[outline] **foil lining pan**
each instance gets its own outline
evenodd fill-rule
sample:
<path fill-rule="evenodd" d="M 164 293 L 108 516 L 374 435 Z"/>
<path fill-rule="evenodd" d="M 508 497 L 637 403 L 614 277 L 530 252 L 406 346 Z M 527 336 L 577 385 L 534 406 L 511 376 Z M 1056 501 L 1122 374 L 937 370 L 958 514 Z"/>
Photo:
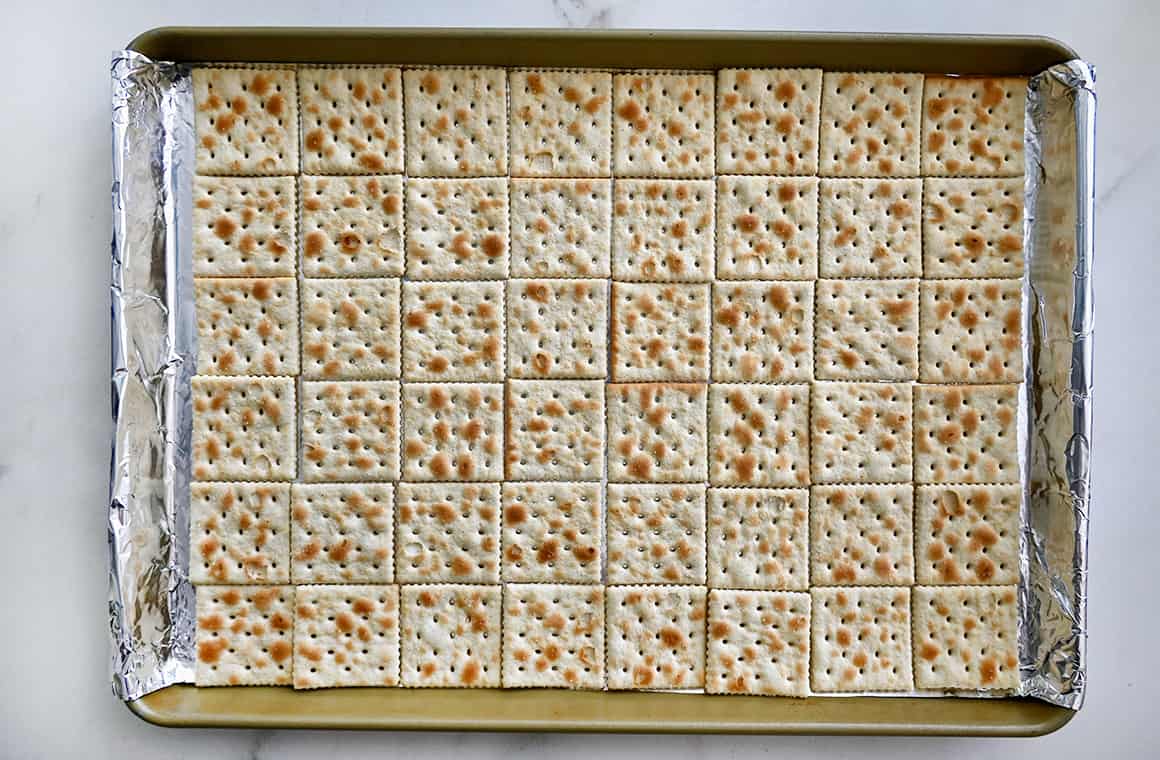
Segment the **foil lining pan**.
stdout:
<path fill-rule="evenodd" d="M 195 595 L 188 578 L 191 385 L 196 359 L 190 224 L 194 145 L 193 100 L 188 66 L 151 60 L 132 51 L 119 51 L 112 58 L 113 214 L 112 269 L 112 411 L 114 424 L 108 509 L 109 617 L 113 693 L 128 701 L 173 684 L 194 681 Z M 1025 479 L 1019 616 L 1021 686 L 1015 693 L 1078 710 L 1085 685 L 1086 575 L 1090 477 L 1094 127 L 1094 69 L 1076 59 L 1031 77 L 1027 94 L 1026 137 L 1024 395 L 1020 403 L 1021 467 Z M 983 692 L 965 692 L 963 696 L 1004 696 Z M 935 692 L 911 692 L 908 696 L 937 696 Z"/>

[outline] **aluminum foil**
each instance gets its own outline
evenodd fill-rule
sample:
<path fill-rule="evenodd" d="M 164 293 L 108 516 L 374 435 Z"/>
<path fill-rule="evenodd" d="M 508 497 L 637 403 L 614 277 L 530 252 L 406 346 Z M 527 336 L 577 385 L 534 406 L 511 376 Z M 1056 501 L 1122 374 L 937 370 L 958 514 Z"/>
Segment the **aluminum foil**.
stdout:
<path fill-rule="evenodd" d="M 123 51 L 112 60 L 113 104 L 112 391 L 114 425 L 109 511 L 110 590 L 109 603 L 113 690 L 127 701 L 172 684 L 193 682 L 195 599 L 188 577 L 189 486 L 191 422 L 190 383 L 196 360 L 189 220 L 194 152 L 193 105 L 188 68 Z M 1085 679 L 1087 521 L 1089 502 L 1092 295 L 1090 277 L 1092 245 L 1094 118 L 1094 71 L 1080 60 L 1055 66 L 1030 80 L 1027 102 L 1025 389 L 1020 406 L 1021 466 L 1025 479 L 1020 625 L 1021 694 L 1077 710 L 1081 706 Z M 964 696 L 1003 696 L 990 692 L 967 692 Z M 908 696 L 937 696 L 936 692 L 913 692 Z"/>

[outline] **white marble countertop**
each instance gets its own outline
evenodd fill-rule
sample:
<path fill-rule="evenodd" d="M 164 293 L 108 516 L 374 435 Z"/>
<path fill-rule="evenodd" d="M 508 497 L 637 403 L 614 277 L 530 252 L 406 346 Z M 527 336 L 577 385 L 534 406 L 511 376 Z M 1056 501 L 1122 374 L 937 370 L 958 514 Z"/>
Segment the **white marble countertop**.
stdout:
<path fill-rule="evenodd" d="M 924 0 L 891 3 L 809 2 L 522 0 L 515 2 L 410 2 L 285 0 L 263 11 L 235 1 L 126 0 L 109 3 L 26 0 L 5 5 L 9 39 L 0 51 L 4 75 L 0 115 L 0 320 L 0 353 L 7 361 L 0 385 L 6 402 L 0 424 L 0 576 L 5 590 L 0 640 L 0 757 L 353 757 L 416 754 L 483 757 L 727 757 L 778 756 L 986 757 L 1015 752 L 1027 757 L 1145 756 L 1155 752 L 1153 716 L 1160 697 L 1154 651 L 1160 606 L 1153 581 L 1160 512 L 1151 459 L 1160 448 L 1160 405 L 1145 395 L 1160 372 L 1154 307 L 1160 275 L 1160 216 L 1153 210 L 1160 174 L 1158 10 L 1149 0 L 1116 2 L 977 0 L 938 7 Z M 110 429 L 108 378 L 109 163 L 108 66 L 109 52 L 154 25 L 328 25 L 581 26 L 1002 33 L 1045 33 L 1067 42 L 1099 66 L 1097 341 L 1094 505 L 1091 542 L 1089 691 L 1086 708 L 1061 733 L 1034 741 L 731 737 L 646 737 L 165 730 L 147 725 L 131 715 L 110 693 L 107 674 L 105 513 Z"/>

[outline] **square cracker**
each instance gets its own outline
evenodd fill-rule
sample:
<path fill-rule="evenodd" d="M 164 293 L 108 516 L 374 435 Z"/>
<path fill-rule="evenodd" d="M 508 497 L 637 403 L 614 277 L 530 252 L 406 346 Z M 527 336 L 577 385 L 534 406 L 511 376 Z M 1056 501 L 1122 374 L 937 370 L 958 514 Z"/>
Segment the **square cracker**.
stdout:
<path fill-rule="evenodd" d="M 915 387 L 915 481 L 921 483 L 1018 483 L 1020 479 L 1018 456 L 1017 429 L 1018 385 L 964 385 L 932 386 L 920 385 Z"/>
<path fill-rule="evenodd" d="M 294 174 L 298 169 L 298 100 L 294 69 L 210 68 L 194 67 L 191 75 L 195 108 L 196 156 L 196 173 L 201 174 L 265 175 Z"/>
<path fill-rule="evenodd" d="M 755 694 L 800 697 L 809 695 L 810 627 L 811 599 L 809 594 L 776 591 L 713 590 L 708 593 L 708 642 L 706 664 L 706 692 L 720 694 Z"/>
<path fill-rule="evenodd" d="M 731 176 L 717 178 L 716 274 L 719 279 L 780 279 L 809 280 L 818 276 L 818 179 L 810 177 L 803 178 Z"/>
<path fill-rule="evenodd" d="M 626 485 L 609 483 L 606 514 L 607 582 L 613 584 L 705 584 L 706 576 L 705 517 L 706 491 L 704 485 Z"/>
<path fill-rule="evenodd" d="M 532 584 L 509 584 L 504 587 L 502 681 L 505 688 L 542 687 L 600 689 L 604 686 L 604 587 L 591 585 Z"/>
<path fill-rule="evenodd" d="M 610 180 L 584 179 L 511 179 L 510 183 L 511 223 L 511 277 L 609 277 L 610 271 L 612 189 Z"/>
<path fill-rule="evenodd" d="M 615 176 L 658 177 L 711 177 L 714 172 L 714 78 L 713 74 L 634 72 L 613 75 L 614 107 L 613 126 L 613 172 Z"/>
<path fill-rule="evenodd" d="M 919 298 L 919 280 L 821 280 L 817 282 L 816 353 L 816 375 L 820 380 L 916 380 L 918 376 Z"/>
<path fill-rule="evenodd" d="M 396 577 L 400 583 L 500 583 L 500 487 L 498 483 L 459 484 L 455 483 L 399 483 L 397 492 Z"/>
<path fill-rule="evenodd" d="M 304 172 L 326 174 L 403 173 L 403 106 L 401 70 L 393 67 L 358 67 L 354 68 L 302 68 L 298 70 L 298 83 L 302 101 L 302 168 Z"/>
<path fill-rule="evenodd" d="M 510 380 L 506 385 L 505 426 L 507 433 L 505 463 L 506 478 L 511 480 L 552 481 L 573 481 L 600 480 L 604 474 L 604 383 L 599 380 L 564 381 L 560 380 Z"/>
<path fill-rule="evenodd" d="M 395 381 L 343 381 L 339 382 L 302 382 L 301 416 L 304 480 L 309 482 L 346 481 L 391 481 L 399 478 L 399 383 Z"/>
<path fill-rule="evenodd" d="M 916 522 L 915 543 L 918 582 L 929 585 L 968 584 L 1016 584 L 1019 580 L 1020 505 L 1023 489 L 1017 484 L 1004 485 L 954 485 L 920 486 L 916 488 Z"/>
<path fill-rule="evenodd" d="M 908 585 L 914 583 L 913 532 L 913 489 L 910 484 L 900 485 L 853 485 L 815 486 L 811 489 L 810 532 L 811 583 L 816 586 L 843 585 Z"/>
<path fill-rule="evenodd" d="M 818 692 L 905 691 L 913 687 L 912 667 L 910 589 L 886 587 L 811 588 L 812 604 L 811 640 L 812 652 L 811 676 L 812 688 Z"/>
<path fill-rule="evenodd" d="M 608 588 L 607 597 L 607 688 L 612 689 L 684 689 L 703 688 L 705 681 L 705 645 L 706 587 L 699 586 L 634 587 Z"/>
<path fill-rule="evenodd" d="M 923 133 L 926 137 L 922 153 L 922 172 L 932 176 L 1018 176 L 1024 173 L 1024 129 L 1027 82 L 1026 78 L 947 77 L 933 76 L 927 78 L 923 106 Z"/>
<path fill-rule="evenodd" d="M 611 379 L 618 382 L 656 381 L 707 381 L 709 377 L 710 284 L 631 283 L 613 282 L 610 340 Z"/>
<path fill-rule="evenodd" d="M 447 68 L 443 69 L 408 69 L 404 73 L 407 174 L 411 176 L 455 176 L 462 177 L 507 174 L 507 76 L 505 70 L 497 68 Z"/>
<path fill-rule="evenodd" d="M 299 339 L 297 281 L 292 278 L 196 278 L 194 282 L 195 302 L 198 326 L 198 373 L 204 375 L 297 375 L 299 371 Z"/>
<path fill-rule="evenodd" d="M 409 381 L 498 381 L 504 378 L 504 282 L 405 282 L 403 286 L 403 377 Z"/>
<path fill-rule="evenodd" d="M 392 585 L 338 585 L 334 586 L 299 586 L 295 589 L 294 652 L 294 689 L 364 686 L 395 686 L 399 684 L 399 588 Z"/>
<path fill-rule="evenodd" d="M 962 586 L 958 587 L 917 587 L 914 591 L 915 679 L 917 688 L 938 689 L 1016 689 L 1020 683 L 1018 652 L 1017 588 L 1013 585 L 993 587 Z"/>
<path fill-rule="evenodd" d="M 402 643 L 402 686 L 410 687 L 499 688 L 501 680 L 501 635 L 502 590 L 500 586 L 444 585 L 416 585 L 401 587 Z"/>
<path fill-rule="evenodd" d="M 823 75 L 821 123 L 820 174 L 827 176 L 868 177 L 919 177 L 921 115 L 923 88 L 923 74 L 827 72 Z"/>
<path fill-rule="evenodd" d="M 804 486 L 809 482 L 810 386 L 800 385 L 713 384 L 710 388 L 709 411 L 709 449 L 711 453 L 709 479 L 713 485 L 742 486 Z"/>
<path fill-rule="evenodd" d="M 196 590 L 196 607 L 197 621 L 195 635 L 197 658 L 195 666 L 195 685 L 202 686 L 284 685 L 291 684 L 292 654 L 292 630 L 294 623 L 294 587 L 281 585 L 277 586 L 199 586 Z"/>
<path fill-rule="evenodd" d="M 703 482 L 707 479 L 707 423 L 706 414 L 707 386 L 702 384 L 609 384 L 607 390 L 608 481 L 615 482 Z"/>
<path fill-rule="evenodd" d="M 218 483 L 196 483 L 190 483 L 190 581 L 196 584 L 266 584 L 287 583 L 290 579 L 290 532 L 289 528 L 290 484 Z"/>
<path fill-rule="evenodd" d="M 291 576 L 295 583 L 391 583 L 394 579 L 393 554 L 394 495 L 392 485 L 383 483 L 346 484 L 293 484 L 291 492 Z"/>
<path fill-rule="evenodd" d="M 615 182 L 612 240 L 613 249 L 612 272 L 615 279 L 630 281 L 710 281 L 713 275 L 714 225 L 714 191 L 712 180 L 625 179 Z"/>
<path fill-rule="evenodd" d="M 262 480 L 285 481 L 294 480 L 296 469 L 296 421 L 295 382 L 293 378 L 195 377 L 190 381 L 193 410 L 191 471 L 193 480 L 228 481 Z"/>
<path fill-rule="evenodd" d="M 301 198 L 302 270 L 305 277 L 398 277 L 404 273 L 404 235 L 403 178 L 398 176 L 342 177 L 303 176 L 299 177 Z"/>
<path fill-rule="evenodd" d="M 515 378 L 543 378 L 564 379 L 605 378 L 607 374 L 607 352 L 605 344 L 607 335 L 609 287 L 606 280 L 509 280 L 507 295 L 508 376 Z"/>
<path fill-rule="evenodd" d="M 813 483 L 893 483 L 910 481 L 912 473 L 912 388 L 909 384 L 818 382 L 813 386 L 811 425 L 811 462 Z"/>
<path fill-rule="evenodd" d="M 538 70 L 509 72 L 511 124 L 511 175 L 517 176 L 608 177 L 611 169 L 611 138 L 612 88 L 611 75 L 605 72 L 589 71 Z"/>
<path fill-rule="evenodd" d="M 1021 277 L 1024 271 L 1023 250 L 1023 222 L 1024 180 L 1020 178 L 929 178 L 924 181 L 924 271 L 927 277 L 935 278 L 1004 277 Z"/>
<path fill-rule="evenodd" d="M 192 235 L 193 276 L 244 276 L 267 277 L 295 275 L 295 229 L 295 184 L 293 177 L 213 177 L 195 176 L 193 182 Z"/>
<path fill-rule="evenodd" d="M 503 476 L 503 439 L 504 435 L 503 388 L 502 384 L 406 384 L 403 391 L 404 429 L 403 479 L 417 481 L 501 481 Z"/>
<path fill-rule="evenodd" d="M 1019 382 L 1023 379 L 1021 330 L 1022 326 L 1022 280 L 945 280 L 922 282 L 920 321 L 920 381 L 934 383 L 942 382 L 987 383 Z"/>
<path fill-rule="evenodd" d="M 508 196 L 507 180 L 502 177 L 460 180 L 408 179 L 406 183 L 406 275 L 412 279 L 501 279 L 508 276 L 509 251 Z"/>
<path fill-rule="evenodd" d="M 813 376 L 814 282 L 753 282 L 717 282 L 713 289 L 712 360 L 714 382 L 808 382 Z"/>
<path fill-rule="evenodd" d="M 860 277 L 922 277 L 921 180 L 917 179 L 822 179 L 820 185 L 820 272 L 823 277 L 845 278 Z"/>
<path fill-rule="evenodd" d="M 810 175 L 817 173 L 819 116 L 822 74 L 821 69 L 721 69 L 717 75 L 717 172 L 723 174 Z"/>
<path fill-rule="evenodd" d="M 523 582 L 600 583 L 602 566 L 601 537 L 601 498 L 602 486 L 598 483 L 504 483 L 502 488 L 503 510 L 503 540 L 502 577 L 507 582 Z"/>
<path fill-rule="evenodd" d="M 313 379 L 394 379 L 400 377 L 400 288 L 398 279 L 369 279 L 320 279 L 303 281 L 302 318 L 303 376 Z"/>
<path fill-rule="evenodd" d="M 808 560 L 808 511 L 809 493 L 807 489 L 709 488 L 708 495 L 707 573 L 709 585 L 716 588 L 807 590 L 809 583 Z"/>

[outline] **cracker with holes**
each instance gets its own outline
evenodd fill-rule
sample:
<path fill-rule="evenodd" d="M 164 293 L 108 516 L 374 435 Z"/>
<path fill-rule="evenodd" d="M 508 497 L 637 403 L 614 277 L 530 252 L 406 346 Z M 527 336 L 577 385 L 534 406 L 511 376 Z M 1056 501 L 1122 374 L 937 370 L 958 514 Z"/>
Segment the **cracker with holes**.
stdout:
<path fill-rule="evenodd" d="M 290 579 L 290 532 L 289 527 L 290 485 L 284 484 L 227 483 L 190 483 L 190 581 L 196 584 L 266 584 L 287 583 Z"/>
<path fill-rule="evenodd" d="M 507 292 L 507 358 L 510 377 L 517 378 L 585 379 L 606 377 L 607 355 L 605 344 L 608 320 L 608 283 L 604 280 L 509 280 Z"/>
<path fill-rule="evenodd" d="M 703 586 L 629 587 L 607 589 L 607 688 L 615 690 L 670 689 L 691 689 L 704 687 L 706 590 Z"/>
<path fill-rule="evenodd" d="M 302 271 L 305 277 L 398 277 L 404 273 L 404 235 L 403 178 L 396 176 L 346 177 L 326 177 L 302 175 L 300 179 L 302 255 Z"/>
<path fill-rule="evenodd" d="M 400 583 L 498 583 L 500 550 L 500 487 L 498 483 L 400 483 L 397 488 L 396 577 Z"/>
<path fill-rule="evenodd" d="M 613 282 L 612 289 L 610 344 L 611 378 L 617 382 L 656 381 L 707 381 L 709 377 L 710 284 L 634 283 Z"/>
<path fill-rule="evenodd" d="M 429 283 L 425 282 L 406 282 L 403 286 L 402 322 L 403 348 L 403 377 L 410 381 L 502 381 L 504 374 L 504 282 Z"/>
<path fill-rule="evenodd" d="M 756 282 L 717 282 L 713 289 L 712 355 L 713 379 L 719 382 L 803 382 L 813 378 L 814 284 L 809 282 Z"/>
<path fill-rule="evenodd" d="M 337 585 L 333 586 L 298 586 L 295 590 L 294 651 L 294 689 L 366 686 L 397 686 L 399 682 L 399 588 L 392 585 Z"/>
<path fill-rule="evenodd" d="M 337 382 L 303 382 L 302 387 L 301 419 L 304 478 L 307 482 L 391 481 L 399 478 L 399 383 L 395 381 L 341 381 Z"/>
<path fill-rule="evenodd" d="M 710 488 L 708 492 L 707 550 L 707 575 L 709 585 L 717 588 L 807 590 L 809 582 L 808 562 L 808 511 L 809 493 L 806 489 Z"/>
<path fill-rule="evenodd" d="M 598 380 L 584 381 L 510 380 L 507 385 L 507 398 L 505 407 L 507 436 L 505 462 L 506 478 L 518 481 L 573 481 L 600 480 L 604 473 L 604 383 Z"/>
<path fill-rule="evenodd" d="M 709 281 L 713 275 L 714 225 L 714 191 L 712 180 L 628 180 L 615 182 L 612 239 L 612 275 L 619 280 L 657 282 L 674 281 Z"/>
<path fill-rule="evenodd" d="M 1018 279 L 1003 280 L 946 280 L 923 282 L 921 292 L 920 379 L 924 382 L 1000 383 L 1022 381 L 1022 281 Z"/>
<path fill-rule="evenodd" d="M 719 279 L 757 279 L 808 280 L 816 277 L 818 269 L 818 179 L 811 177 L 796 178 L 778 177 L 717 177 L 716 274 Z"/>
<path fill-rule="evenodd" d="M 714 170 L 714 79 L 712 74 L 638 72 L 613 75 L 613 172 L 615 176 L 680 177 L 712 177 Z"/>
<path fill-rule="evenodd" d="M 402 651 L 402 686 L 410 687 L 499 688 L 501 679 L 501 623 L 502 605 L 501 586 L 448 585 L 414 585 L 401 587 Z"/>
<path fill-rule="evenodd" d="M 394 574 L 392 549 L 394 514 L 393 486 L 383 483 L 345 484 L 294 484 L 291 493 L 291 578 L 296 583 L 392 583 Z"/>
<path fill-rule="evenodd" d="M 511 277 L 608 277 L 610 272 L 612 188 L 610 180 L 586 179 L 511 179 L 510 183 L 511 223 Z"/>
<path fill-rule="evenodd" d="M 444 69 L 411 69 L 404 71 L 406 150 L 407 173 L 411 176 L 466 177 L 507 174 L 507 74 L 502 68 L 448 68 Z"/>
<path fill-rule="evenodd" d="M 404 425 L 403 444 L 403 479 L 417 481 L 500 481 L 503 475 L 503 439 L 504 435 L 503 388 L 502 384 L 407 384 L 403 390 Z"/>
<path fill-rule="evenodd" d="M 819 120 L 822 74 L 821 69 L 723 69 L 717 72 L 717 113 L 716 117 L 717 171 L 723 174 L 809 175 L 817 173 Z"/>
<path fill-rule="evenodd" d="M 810 625 L 811 601 L 810 594 L 774 591 L 725 590 L 713 589 L 708 596 L 708 635 L 705 692 L 713 694 L 748 694 L 804 697 L 809 695 Z"/>
<path fill-rule="evenodd" d="M 811 637 L 812 657 L 811 680 L 815 692 L 902 691 L 913 687 L 912 668 L 910 593 L 909 588 L 874 587 L 811 588 L 812 605 Z"/>
<path fill-rule="evenodd" d="M 992 587 L 966 586 L 933 588 L 920 586 L 914 590 L 915 680 L 917 688 L 988 690 L 1017 688 L 1020 683 L 1018 649 L 1017 589 L 1013 585 Z"/>
<path fill-rule="evenodd" d="M 302 311 L 303 376 L 312 379 L 354 380 L 371 379 L 394 379 L 400 377 L 400 296 L 399 279 L 362 279 L 303 280 Z"/>
<path fill-rule="evenodd" d="M 1018 176 L 1024 173 L 1024 146 L 1023 141 L 1027 82 L 1026 78 L 944 77 L 927 77 L 923 103 L 923 129 L 922 172 L 931 176 Z"/>
<path fill-rule="evenodd" d="M 1013 584 L 1019 581 L 1019 544 L 1021 487 L 1017 484 L 1004 485 L 957 485 L 919 486 L 916 490 L 916 519 L 915 546 L 918 582 L 931 585 L 978 584 Z"/>
<path fill-rule="evenodd" d="M 709 480 L 714 485 L 739 486 L 777 486 L 788 487 L 808 485 L 809 478 L 810 386 L 801 385 L 715 384 L 710 386 L 709 411 Z"/>
<path fill-rule="evenodd" d="M 822 179 L 820 185 L 820 273 L 822 277 L 841 278 L 922 277 L 921 179 Z"/>
<path fill-rule="evenodd" d="M 867 177 L 919 177 L 920 157 L 920 131 L 922 119 L 923 74 L 826 72 L 823 77 L 820 133 L 821 137 L 819 171 L 824 176 Z"/>
<path fill-rule="evenodd" d="M 813 483 L 893 483 L 910 481 L 912 472 L 912 388 L 909 384 L 818 382 L 813 386 L 811 425 L 811 462 Z"/>
<path fill-rule="evenodd" d="M 386 173 L 401 174 L 403 170 L 403 101 L 400 69 L 391 67 L 361 67 L 357 68 L 304 68 L 298 70 L 298 84 L 301 95 L 302 145 L 302 168 L 304 172 L 322 174 L 367 174 Z"/>
<path fill-rule="evenodd" d="M 988 278 L 1021 277 L 1023 273 L 1023 223 L 1024 183 L 1022 178 L 929 178 L 924 181 L 924 213 L 923 234 L 925 243 L 924 268 L 926 276 L 933 278 Z"/>
<path fill-rule="evenodd" d="M 704 485 L 626 485 L 609 483 L 606 510 L 607 583 L 612 584 L 705 584 L 705 520 L 706 491 Z"/>
<path fill-rule="evenodd" d="M 273 277 L 295 275 L 295 183 L 292 177 L 210 177 L 198 176 L 193 179 L 192 244 L 193 275 L 197 277 L 230 276 Z"/>
<path fill-rule="evenodd" d="M 289 481 L 294 479 L 296 470 L 296 428 L 295 382 L 293 378 L 236 378 L 194 377 L 190 383 L 193 409 L 191 471 L 193 480 L 218 481 L 237 480 Z"/>
<path fill-rule="evenodd" d="M 1018 385 L 975 385 L 921 386 L 915 387 L 915 481 L 921 483 L 1018 483 L 1020 479 L 1017 445 Z"/>
<path fill-rule="evenodd" d="M 707 478 L 707 386 L 700 384 L 609 384 L 607 390 L 608 481 L 613 482 L 704 482 Z"/>
<path fill-rule="evenodd" d="M 504 587 L 502 681 L 506 688 L 539 687 L 585 689 L 601 689 L 604 685 L 604 590 L 603 586 L 551 584 L 509 584 Z"/>
<path fill-rule="evenodd" d="M 297 281 L 292 278 L 249 279 L 244 278 L 197 278 L 194 282 L 195 299 L 198 327 L 198 373 L 205 375 L 297 375 L 299 371 L 299 342 Z"/>
<path fill-rule="evenodd" d="M 820 380 L 916 380 L 918 376 L 919 308 L 919 280 L 821 280 L 817 282 L 816 353 L 816 374 Z"/>
<path fill-rule="evenodd" d="M 502 177 L 458 180 L 408 179 L 406 187 L 407 220 L 406 225 L 407 277 L 418 280 L 501 279 L 508 276 L 508 181 Z"/>
<path fill-rule="evenodd" d="M 509 76 L 511 123 L 511 174 L 515 176 L 538 177 L 609 177 L 611 169 L 611 140 L 612 82 L 610 73 L 594 71 L 538 70 L 534 71 L 512 71 Z"/>
<path fill-rule="evenodd" d="M 503 510 L 503 535 L 502 578 L 508 582 L 601 583 L 601 498 L 602 486 L 598 483 L 545 483 L 504 483 L 502 488 Z"/>
<path fill-rule="evenodd" d="M 192 72 L 197 173 L 211 175 L 276 175 L 294 174 L 298 168 L 298 99 L 294 69 L 194 68 Z"/>
<path fill-rule="evenodd" d="M 814 486 L 811 490 L 810 519 L 811 582 L 816 586 L 845 585 L 853 586 L 908 585 L 914 583 L 913 532 L 913 488 L 907 485 L 852 485 Z"/>
<path fill-rule="evenodd" d="M 282 585 L 254 586 L 207 586 L 196 588 L 196 629 L 194 633 L 197 651 L 195 667 L 195 685 L 202 686 L 290 685 L 292 670 L 292 631 L 294 624 L 294 587 Z"/>

